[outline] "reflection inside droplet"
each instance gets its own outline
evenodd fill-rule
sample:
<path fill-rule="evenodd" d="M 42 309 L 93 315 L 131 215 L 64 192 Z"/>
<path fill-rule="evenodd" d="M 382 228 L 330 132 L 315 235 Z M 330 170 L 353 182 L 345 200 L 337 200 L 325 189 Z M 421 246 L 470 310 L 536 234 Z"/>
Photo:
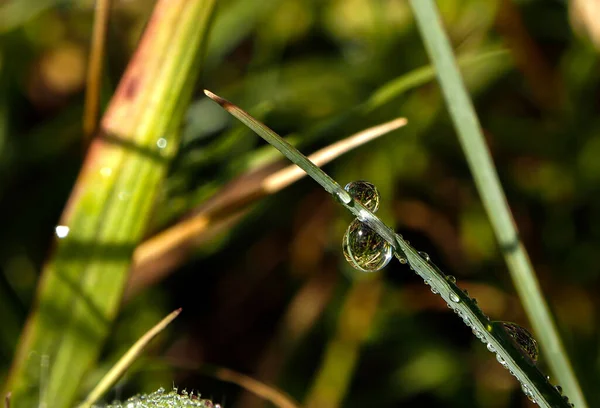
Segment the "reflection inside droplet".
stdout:
<path fill-rule="evenodd" d="M 61 225 L 59 225 L 55 227 L 55 232 L 57 237 L 62 239 L 63 238 L 67 237 L 70 231 L 70 228 L 67 226 Z"/>

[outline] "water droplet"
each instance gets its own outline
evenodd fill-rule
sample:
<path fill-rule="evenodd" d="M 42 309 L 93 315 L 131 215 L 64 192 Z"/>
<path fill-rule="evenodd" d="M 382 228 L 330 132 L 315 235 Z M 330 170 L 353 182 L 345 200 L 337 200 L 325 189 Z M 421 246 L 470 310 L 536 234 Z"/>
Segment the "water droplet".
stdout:
<path fill-rule="evenodd" d="M 344 188 L 351 196 L 358 201 L 365 207 L 370 211 L 374 213 L 378 210 L 380 198 L 379 193 L 375 185 L 369 182 L 360 180 L 348 183 Z"/>
<path fill-rule="evenodd" d="M 465 289 L 463 289 L 463 293 L 468 297 L 469 296 L 469 292 Z"/>
<path fill-rule="evenodd" d="M 336 193 L 336 196 L 339 201 L 344 204 L 348 204 L 352 201 L 352 197 L 346 191 L 342 190 L 338 190 Z"/>
<path fill-rule="evenodd" d="M 478 303 L 476 298 L 471 298 L 471 300 L 476 306 Z"/>
<path fill-rule="evenodd" d="M 508 365 L 507 363 L 500 354 L 497 354 L 496 357 L 497 361 L 504 367 L 506 368 Z"/>
<path fill-rule="evenodd" d="M 456 294 L 452 292 L 449 295 L 449 297 L 452 302 L 459 303 L 460 301 L 460 297 Z"/>
<path fill-rule="evenodd" d="M 407 264 L 407 259 L 404 255 L 400 255 L 396 253 L 394 253 L 394 254 L 398 260 L 401 264 Z"/>
<path fill-rule="evenodd" d="M 492 344 L 490 343 L 488 343 L 487 346 L 487 348 L 490 352 L 495 353 L 496 351 L 496 350 Z"/>
<path fill-rule="evenodd" d="M 70 228 L 67 226 L 61 225 L 59 225 L 55 227 L 55 232 L 57 237 L 60 239 L 67 237 L 70 231 Z"/>
<path fill-rule="evenodd" d="M 436 288 L 432 286 L 431 288 L 431 292 L 435 294 L 439 294 L 439 292 Z"/>
<path fill-rule="evenodd" d="M 456 278 L 452 275 L 447 275 L 446 278 L 447 281 L 452 283 L 455 284 L 456 284 Z"/>
<path fill-rule="evenodd" d="M 419 251 L 418 253 L 425 261 L 429 263 L 430 261 L 430 256 L 425 252 Z"/>
<path fill-rule="evenodd" d="M 372 272 L 380 270 L 388 264 L 392 257 L 392 249 L 390 244 L 365 224 L 355 219 L 348 228 L 344 236 L 342 245 L 345 258 L 355 269 L 365 272 Z"/>
<path fill-rule="evenodd" d="M 538 347 L 537 342 L 529 332 L 524 328 L 514 323 L 500 322 L 502 327 L 508 334 L 521 351 L 533 362 L 537 362 L 537 359 L 539 355 L 539 351 Z"/>
<path fill-rule="evenodd" d="M 163 149 L 167 146 L 167 140 L 164 138 L 160 138 L 157 140 L 157 144 L 158 148 Z"/>
<path fill-rule="evenodd" d="M 562 395 L 563 391 L 562 387 L 560 385 L 556 385 L 555 387 L 558 392 Z"/>

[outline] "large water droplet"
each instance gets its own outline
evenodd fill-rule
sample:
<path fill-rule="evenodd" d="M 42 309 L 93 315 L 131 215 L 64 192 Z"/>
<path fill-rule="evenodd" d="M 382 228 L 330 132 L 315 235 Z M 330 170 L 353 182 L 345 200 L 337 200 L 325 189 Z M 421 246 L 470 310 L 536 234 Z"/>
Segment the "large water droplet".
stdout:
<path fill-rule="evenodd" d="M 526 356 L 533 362 L 537 362 L 537 359 L 539 355 L 539 351 L 538 347 L 537 342 L 529 332 L 524 328 L 516 324 L 512 323 L 504 322 L 500 322 L 501 327 L 509 334 L 513 341 L 524 354 Z"/>
<path fill-rule="evenodd" d="M 157 147 L 160 149 L 165 149 L 168 143 L 167 139 L 163 138 L 159 138 L 157 141 Z"/>
<path fill-rule="evenodd" d="M 369 182 L 360 180 L 348 183 L 344 188 L 351 196 L 358 201 L 365 207 L 370 211 L 374 213 L 378 210 L 380 197 L 376 186 Z"/>
<path fill-rule="evenodd" d="M 344 236 L 342 245 L 345 258 L 355 269 L 365 272 L 372 272 L 380 270 L 388 264 L 392 257 L 392 246 L 374 231 L 365 224 L 355 219 L 348 228 Z"/>
<path fill-rule="evenodd" d="M 456 294 L 452 292 L 449 295 L 450 300 L 455 303 L 459 303 L 460 301 L 460 297 Z"/>
<path fill-rule="evenodd" d="M 455 284 L 456 284 L 456 278 L 452 275 L 447 275 L 446 278 L 447 281 L 452 283 Z"/>

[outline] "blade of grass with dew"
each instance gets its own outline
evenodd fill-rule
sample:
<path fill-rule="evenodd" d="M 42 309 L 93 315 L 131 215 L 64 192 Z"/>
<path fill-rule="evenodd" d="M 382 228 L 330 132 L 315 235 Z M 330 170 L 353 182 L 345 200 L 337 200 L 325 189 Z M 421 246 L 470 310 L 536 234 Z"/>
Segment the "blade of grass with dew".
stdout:
<path fill-rule="evenodd" d="M 144 242 L 136 248 L 131 274 L 126 291 L 126 297 L 131 296 L 163 276 L 172 268 L 173 264 L 165 264 L 170 269 L 156 269 L 157 263 L 171 251 L 175 249 L 180 250 L 182 246 L 187 245 L 212 226 L 214 222 L 241 210 L 259 199 L 274 193 L 290 185 L 301 178 L 306 174 L 296 166 L 292 165 L 268 175 L 260 177 L 249 183 L 243 176 L 235 180 L 223 188 L 220 193 L 211 200 L 211 204 L 207 203 L 205 209 L 192 217 L 178 223 Z M 406 118 L 399 118 L 364 130 L 330 145 L 314 153 L 309 158 L 318 165 L 322 166 L 342 155 L 405 125 Z M 148 266 L 153 269 L 152 277 L 146 276 Z"/>
<path fill-rule="evenodd" d="M 546 358 L 552 371 L 576 406 L 585 408 L 587 405 L 564 348 L 549 309 L 545 301 L 528 255 L 520 239 L 483 135 L 474 109 L 456 65 L 451 46 L 443 28 L 434 0 L 411 0 L 410 2 L 426 47 L 435 67 L 443 94 L 476 185 L 506 261 L 515 287 L 542 348 L 542 353 Z"/>
<path fill-rule="evenodd" d="M 560 392 L 551 384 L 543 373 L 525 356 L 507 333 L 496 322 L 492 322 L 477 305 L 476 301 L 472 299 L 427 258 L 423 257 L 420 253 L 359 202 L 355 200 L 335 181 L 306 157 L 265 125 L 257 121 L 237 106 L 205 89 L 205 94 L 254 131 L 266 141 L 272 145 L 291 161 L 295 163 L 326 190 L 343 206 L 382 237 L 390 244 L 401 263 L 406 263 L 461 317 L 465 323 L 481 341 L 488 345 L 488 350 L 495 352 L 497 356 L 520 382 L 530 395 L 542 408 L 569 408 L 570 404 L 565 400 Z"/>
<path fill-rule="evenodd" d="M 116 383 L 116 382 L 135 361 L 152 339 L 165 329 L 181 312 L 181 307 L 169 314 L 147 332 L 137 341 L 131 347 L 107 373 L 97 385 L 89 394 L 86 398 L 84 402 L 80 404 L 80 408 L 85 408 L 89 407 L 93 404 Z"/>
<path fill-rule="evenodd" d="M 151 215 L 151 210 L 169 161 L 177 150 L 180 124 L 192 91 L 192 85 L 200 67 L 215 0 L 159 0 L 145 32 L 101 123 L 101 131 L 92 143 L 80 174 L 56 231 L 58 236 L 53 253 L 42 273 L 35 304 L 21 338 L 5 390 L 12 391 L 14 406 L 27 407 L 49 404 L 54 408 L 73 407 L 81 379 L 97 358 L 120 304 L 134 249 L 141 239 Z"/>

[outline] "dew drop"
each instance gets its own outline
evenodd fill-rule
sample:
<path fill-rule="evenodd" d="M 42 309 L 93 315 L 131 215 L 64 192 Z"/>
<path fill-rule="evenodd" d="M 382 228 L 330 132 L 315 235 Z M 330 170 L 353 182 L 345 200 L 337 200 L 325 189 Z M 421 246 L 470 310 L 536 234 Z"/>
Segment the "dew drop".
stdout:
<path fill-rule="evenodd" d="M 439 292 L 436 288 L 432 286 L 431 288 L 431 292 L 434 294 L 439 294 Z"/>
<path fill-rule="evenodd" d="M 67 237 L 70 231 L 70 228 L 67 226 L 61 225 L 57 225 L 55 228 L 55 232 L 56 236 L 60 239 Z"/>
<path fill-rule="evenodd" d="M 398 255 L 397 253 L 393 253 L 401 264 L 406 264 L 408 263 L 407 258 L 403 255 Z"/>
<path fill-rule="evenodd" d="M 345 191 L 337 191 L 336 194 L 337 199 L 341 202 L 345 204 L 349 204 L 352 200 L 352 197 Z"/>
<path fill-rule="evenodd" d="M 562 396 L 563 391 L 562 387 L 560 385 L 556 385 L 555 388 Z"/>
<path fill-rule="evenodd" d="M 453 283 L 451 284 L 456 284 L 456 280 L 455 276 L 451 275 L 447 275 L 446 278 L 447 281 Z"/>
<path fill-rule="evenodd" d="M 429 255 L 425 252 L 419 251 L 418 253 L 425 261 L 429 263 L 430 261 L 431 260 Z"/>
<path fill-rule="evenodd" d="M 392 257 L 392 246 L 374 231 L 365 224 L 355 219 L 349 226 L 344 236 L 342 245 L 345 258 L 351 266 L 360 271 L 367 272 L 372 272 L 380 270 L 388 264 Z"/>
<path fill-rule="evenodd" d="M 490 343 L 488 343 L 487 346 L 487 348 L 490 352 L 495 353 L 496 351 L 496 350 L 492 344 Z"/>
<path fill-rule="evenodd" d="M 164 149 L 167 145 L 167 140 L 164 138 L 159 138 L 157 141 L 157 147 L 161 149 Z"/>
<path fill-rule="evenodd" d="M 504 367 L 508 367 L 506 366 L 508 365 L 502 356 L 499 355 L 501 354 L 497 354 L 496 357 L 497 361 Z"/>
<path fill-rule="evenodd" d="M 522 352 L 526 356 L 533 362 L 537 362 L 537 359 L 539 355 L 539 351 L 538 347 L 537 342 L 529 332 L 524 328 L 514 323 L 500 322 L 502 327 L 507 333 L 511 338 L 515 344 Z"/>
<path fill-rule="evenodd" d="M 455 303 L 459 303 L 460 301 L 460 299 L 458 295 L 452 292 L 449 295 L 450 300 Z"/>
<path fill-rule="evenodd" d="M 378 210 L 379 206 L 380 196 L 376 186 L 371 183 L 366 181 L 361 180 L 359 181 L 354 181 L 347 184 L 344 188 L 345 192 L 346 191 L 359 202 L 370 211 L 374 213 Z"/>

